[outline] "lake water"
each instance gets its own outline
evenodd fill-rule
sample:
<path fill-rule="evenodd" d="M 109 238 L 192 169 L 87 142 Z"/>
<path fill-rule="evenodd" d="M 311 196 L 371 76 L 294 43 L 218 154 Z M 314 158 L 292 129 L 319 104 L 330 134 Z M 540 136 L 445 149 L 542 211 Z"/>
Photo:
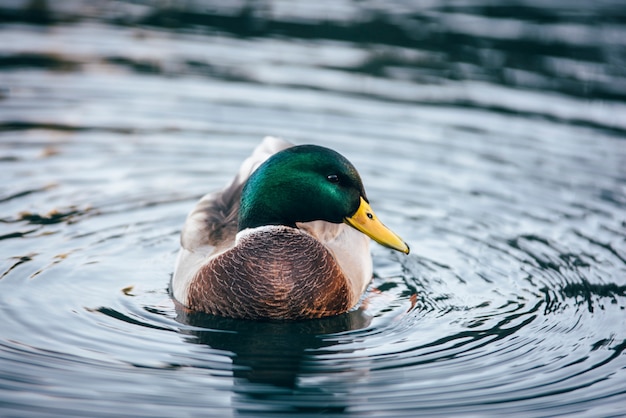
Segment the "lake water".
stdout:
<path fill-rule="evenodd" d="M 62 2 L 4 0 L 0 6 L 0 409 L 2 417 L 69 416 L 294 416 L 361 417 L 470 416 L 625 416 L 626 412 L 626 12 L 623 1 L 604 0 L 592 2 L 521 0 L 501 5 L 487 0 L 375 2 L 349 1 L 184 2 L 67 0 Z M 375 278 L 359 308 L 339 317 L 299 322 L 252 322 L 186 314 L 175 307 L 168 290 L 184 218 L 202 194 L 223 186 L 265 134 L 331 147 L 345 155 L 359 169 L 374 209 L 413 249 L 408 257 L 373 244 Z"/>

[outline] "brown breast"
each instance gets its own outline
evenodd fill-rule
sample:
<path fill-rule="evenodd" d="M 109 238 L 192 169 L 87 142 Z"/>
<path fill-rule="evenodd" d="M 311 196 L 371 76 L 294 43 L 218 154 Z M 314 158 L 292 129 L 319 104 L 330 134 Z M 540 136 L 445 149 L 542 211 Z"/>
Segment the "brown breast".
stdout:
<path fill-rule="evenodd" d="M 260 319 L 294 319 L 315 318 L 344 313 L 357 302 L 351 299 L 347 281 L 330 252 L 314 238 L 293 228 L 283 227 L 269 227 L 260 229 L 241 238 L 237 246 L 213 259 L 200 270 L 190 286 L 188 300 L 189 308 L 217 315 L 237 318 Z"/>

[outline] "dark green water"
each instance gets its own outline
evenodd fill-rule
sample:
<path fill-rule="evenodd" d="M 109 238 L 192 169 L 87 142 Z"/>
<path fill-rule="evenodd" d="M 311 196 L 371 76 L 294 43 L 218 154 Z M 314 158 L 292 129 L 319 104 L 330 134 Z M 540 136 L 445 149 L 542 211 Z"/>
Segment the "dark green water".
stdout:
<path fill-rule="evenodd" d="M 476 0 L 441 2 L 272 1 L 248 3 L 187 1 L 183 6 L 157 1 L 4 1 L 0 3 L 0 413 L 4 417 L 63 416 L 310 416 L 347 417 L 484 416 L 624 416 L 626 400 L 626 5 L 619 1 L 576 2 L 527 0 L 507 3 Z M 255 323 L 179 313 L 167 292 L 185 216 L 200 196 L 223 185 L 265 134 L 334 148 L 349 158 L 359 170 L 377 215 L 409 242 L 413 252 L 407 257 L 373 245 L 375 277 L 363 303 L 353 312 L 335 318 L 291 323 Z"/>

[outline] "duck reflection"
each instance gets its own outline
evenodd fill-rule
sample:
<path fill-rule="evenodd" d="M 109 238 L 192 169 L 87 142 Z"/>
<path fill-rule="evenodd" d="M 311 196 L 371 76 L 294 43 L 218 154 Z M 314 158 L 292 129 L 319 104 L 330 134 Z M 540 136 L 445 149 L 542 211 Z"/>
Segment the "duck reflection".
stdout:
<path fill-rule="evenodd" d="M 258 384 L 267 384 L 277 387 L 292 389 L 297 388 L 299 376 L 311 371 L 311 367 L 315 365 L 314 359 L 316 351 L 336 344 L 334 338 L 323 338 L 332 334 L 365 328 L 370 325 L 372 318 L 360 309 L 340 315 L 321 319 L 294 321 L 256 321 L 226 318 L 190 311 L 181 306 L 177 306 L 177 321 L 195 328 L 184 332 L 194 336 L 189 342 L 206 345 L 214 349 L 227 351 L 233 353 L 233 373 L 236 380 Z"/>

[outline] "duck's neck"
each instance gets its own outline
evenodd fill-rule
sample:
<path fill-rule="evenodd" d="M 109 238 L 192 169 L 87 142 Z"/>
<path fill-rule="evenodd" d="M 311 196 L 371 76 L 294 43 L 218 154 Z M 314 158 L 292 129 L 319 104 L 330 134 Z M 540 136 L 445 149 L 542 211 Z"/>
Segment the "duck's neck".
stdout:
<path fill-rule="evenodd" d="M 274 199 L 269 199 L 259 195 L 258 192 L 241 199 L 238 223 L 238 230 L 241 231 L 249 228 L 253 228 L 270 225 L 283 225 L 291 227 L 295 227 L 295 221 L 292 217 L 280 210 L 281 203 L 284 199 L 277 195 Z"/>

